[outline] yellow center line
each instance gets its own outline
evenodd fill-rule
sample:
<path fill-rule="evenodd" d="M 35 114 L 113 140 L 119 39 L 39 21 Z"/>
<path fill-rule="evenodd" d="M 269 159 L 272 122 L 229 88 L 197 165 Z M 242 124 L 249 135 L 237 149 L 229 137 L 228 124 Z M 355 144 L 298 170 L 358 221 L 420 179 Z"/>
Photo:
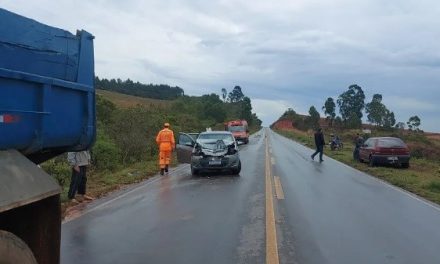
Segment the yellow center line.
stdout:
<path fill-rule="evenodd" d="M 278 252 L 276 231 L 274 211 L 273 200 L 272 183 L 271 170 L 270 157 L 268 149 L 268 141 L 266 136 L 265 144 L 266 142 L 266 175 L 265 179 L 266 189 L 266 264 L 279 264 L 279 259 Z"/>
<path fill-rule="evenodd" d="M 275 176 L 274 177 L 275 189 L 277 198 L 280 200 L 284 199 L 284 194 L 281 183 L 280 178 L 281 177 Z"/>

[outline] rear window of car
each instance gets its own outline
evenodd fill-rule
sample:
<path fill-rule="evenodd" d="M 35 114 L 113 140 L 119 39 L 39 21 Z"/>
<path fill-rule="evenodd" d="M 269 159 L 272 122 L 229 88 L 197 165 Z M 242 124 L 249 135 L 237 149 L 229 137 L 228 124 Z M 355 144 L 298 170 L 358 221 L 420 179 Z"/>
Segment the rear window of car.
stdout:
<path fill-rule="evenodd" d="M 245 131 L 245 130 L 244 126 L 229 126 L 228 129 L 228 131 L 233 132 L 238 132 Z"/>
<path fill-rule="evenodd" d="M 384 139 L 378 139 L 378 145 L 379 147 L 388 148 L 402 148 L 406 147 L 405 143 L 400 139 L 396 138 L 388 138 Z"/>
<path fill-rule="evenodd" d="M 206 134 L 200 134 L 197 139 L 200 140 L 220 140 L 233 141 L 233 138 L 231 134 L 218 133 L 208 133 Z"/>

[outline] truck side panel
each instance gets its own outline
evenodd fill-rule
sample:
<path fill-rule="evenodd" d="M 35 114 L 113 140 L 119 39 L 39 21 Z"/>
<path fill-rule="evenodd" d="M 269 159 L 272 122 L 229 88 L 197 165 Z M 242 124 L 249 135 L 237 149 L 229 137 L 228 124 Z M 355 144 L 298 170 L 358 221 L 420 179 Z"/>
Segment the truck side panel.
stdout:
<path fill-rule="evenodd" d="M 79 31 L 74 35 L 66 31 L 44 25 L 35 21 L 12 13 L 0 8 L 0 90 L 1 94 L 0 107 L 0 150 L 17 149 L 37 163 L 65 151 L 76 151 L 89 148 L 94 140 L 96 127 L 95 114 L 94 71 L 93 36 L 85 31 Z"/>
<path fill-rule="evenodd" d="M 75 82 L 76 82 L 79 59 L 80 47 L 78 37 L 64 30 L 48 26 L 31 19 L 25 18 L 0 8 L 0 33 L 1 37 L 0 42 L 0 68 L 4 68 L 19 71 Z"/>

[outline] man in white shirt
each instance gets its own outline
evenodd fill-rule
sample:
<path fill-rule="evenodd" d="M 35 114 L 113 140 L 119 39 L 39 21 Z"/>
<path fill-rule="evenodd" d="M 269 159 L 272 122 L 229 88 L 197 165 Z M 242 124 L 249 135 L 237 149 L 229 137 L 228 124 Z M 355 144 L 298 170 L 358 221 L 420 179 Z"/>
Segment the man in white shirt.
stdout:
<path fill-rule="evenodd" d="M 68 152 L 68 156 L 67 159 L 69 163 L 72 167 L 72 174 L 71 181 L 68 194 L 68 198 L 73 202 L 81 202 L 85 199 L 88 200 L 92 200 L 93 198 L 86 195 L 86 185 L 87 181 L 86 172 L 86 168 L 90 163 L 90 155 L 89 151 L 83 151 L 79 152 Z M 78 194 L 76 197 L 76 192 Z"/>

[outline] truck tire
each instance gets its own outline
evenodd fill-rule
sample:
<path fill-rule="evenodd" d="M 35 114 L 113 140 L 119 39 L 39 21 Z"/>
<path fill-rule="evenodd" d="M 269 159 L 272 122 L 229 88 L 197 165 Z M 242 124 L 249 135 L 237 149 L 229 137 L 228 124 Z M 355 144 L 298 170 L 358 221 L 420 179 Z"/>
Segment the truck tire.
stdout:
<path fill-rule="evenodd" d="M 14 264 L 18 263 L 23 264 L 38 264 L 32 252 L 28 246 L 19 238 L 13 234 L 9 232 L 0 230 L 0 264 Z"/>

